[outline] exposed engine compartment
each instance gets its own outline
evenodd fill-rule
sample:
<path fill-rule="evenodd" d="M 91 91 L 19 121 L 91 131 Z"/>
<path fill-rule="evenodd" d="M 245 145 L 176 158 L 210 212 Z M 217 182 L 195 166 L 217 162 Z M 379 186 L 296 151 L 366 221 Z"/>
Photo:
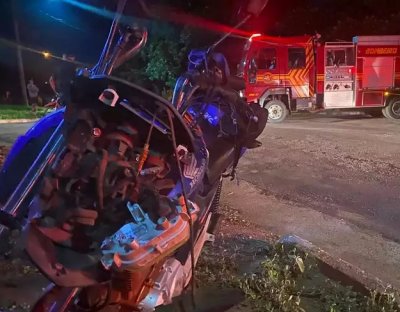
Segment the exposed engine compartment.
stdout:
<path fill-rule="evenodd" d="M 45 176 L 40 193 L 35 200 L 31 209 L 39 209 L 39 216 L 32 220 L 27 231 L 27 253 L 46 276 L 58 285 L 66 287 L 78 287 L 94 285 L 103 282 L 112 282 L 113 300 L 131 305 L 139 302 L 144 299 L 152 287 L 144 281 L 158 276 L 167 258 L 190 239 L 189 219 L 196 220 L 200 208 L 191 201 L 187 208 L 182 197 L 173 192 L 180 184 L 174 152 L 166 134 L 163 141 L 158 138 L 153 141 L 158 143 L 152 145 L 153 137 L 162 134 L 127 111 L 129 118 L 112 120 L 115 109 L 107 107 L 99 112 L 88 109 L 80 111 L 71 130 L 65 133 L 67 144 Z M 186 148 L 180 146 L 179 150 L 186 151 L 185 159 L 193 157 Z M 118 115 L 125 108 L 119 107 Z"/>
<path fill-rule="evenodd" d="M 119 225 L 123 222 L 132 218 L 127 207 L 128 202 L 138 204 L 148 215 L 150 220 L 156 224 L 163 218 L 167 219 L 176 214 L 176 205 L 166 196 L 177 183 L 177 176 L 170 167 L 171 158 L 162 148 L 149 150 L 146 159 L 142 168 L 138 168 L 144 154 L 143 147 L 139 144 L 143 139 L 135 128 L 128 123 L 119 125 L 107 123 L 105 128 L 96 127 L 85 115 L 78 122 L 73 132 L 69 134 L 67 147 L 54 165 L 50 173 L 45 177 L 40 197 L 40 205 L 43 215 L 38 225 L 50 228 L 56 224 L 61 226 L 61 230 L 66 234 L 57 239 L 53 237 L 57 242 L 78 251 L 85 252 L 89 250 L 94 241 L 100 243 L 105 235 L 116 231 L 115 224 Z M 83 233 L 81 237 L 68 236 L 73 230 L 78 230 Z M 91 227 L 79 228 L 83 226 L 95 226 L 95 232 Z"/>

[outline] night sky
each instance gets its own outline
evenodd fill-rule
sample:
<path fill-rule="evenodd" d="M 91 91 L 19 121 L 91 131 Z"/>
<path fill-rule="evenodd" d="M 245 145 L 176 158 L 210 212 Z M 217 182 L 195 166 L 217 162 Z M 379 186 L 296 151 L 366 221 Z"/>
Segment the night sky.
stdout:
<path fill-rule="evenodd" d="M 108 31 L 111 21 L 73 6 L 65 2 L 76 0 L 14 0 L 16 4 L 16 16 L 20 23 L 20 32 L 22 45 L 41 51 L 48 51 L 59 56 L 63 53 L 74 54 L 80 62 L 94 63 L 100 53 Z M 337 19 L 349 16 L 361 21 L 365 16 L 377 16 L 384 19 L 400 12 L 400 1 L 395 0 L 270 0 L 266 9 L 262 16 L 251 23 L 250 27 L 255 30 L 274 35 L 300 35 L 322 29 L 330 30 L 329 22 L 333 26 Z M 0 97 L 7 89 L 17 93 L 19 89 L 16 62 L 16 50 L 5 43 L 4 39 L 15 42 L 15 37 L 13 26 L 11 0 L 0 0 L 0 7 L 0 47 Z M 224 24 L 232 23 L 233 2 L 241 0 L 151 0 L 155 2 L 171 6 L 192 14 L 201 15 Z M 24 63 L 27 79 L 34 78 L 39 86 L 45 88 L 44 82 L 50 76 L 56 61 L 46 60 L 41 54 L 29 52 L 23 52 Z M 80 2 L 95 5 L 100 8 L 112 8 L 115 0 L 80 0 Z M 131 8 L 128 14 L 135 14 Z M 132 4 L 137 0 L 130 0 Z"/>

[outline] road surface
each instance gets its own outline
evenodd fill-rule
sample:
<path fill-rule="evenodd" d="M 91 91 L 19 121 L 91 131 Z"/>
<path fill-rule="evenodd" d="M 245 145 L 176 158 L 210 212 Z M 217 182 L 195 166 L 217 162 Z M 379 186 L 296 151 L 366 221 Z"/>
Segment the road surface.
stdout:
<path fill-rule="evenodd" d="M 347 214 L 355 214 L 359 225 L 367 224 L 369 228 L 379 232 L 391 239 L 400 241 L 400 124 L 388 123 L 386 119 L 360 119 L 356 120 L 316 118 L 309 120 L 291 120 L 283 124 L 268 126 L 262 137 L 263 149 L 250 152 L 241 164 L 239 174 L 241 178 L 260 187 L 268 194 L 299 203 L 333 216 L 342 217 Z"/>
<path fill-rule="evenodd" d="M 300 115 L 282 123 L 268 125 L 260 139 L 263 144 L 262 148 L 249 151 L 239 165 L 238 177 L 242 184 L 239 188 L 229 183 L 225 191 L 224 201 L 229 205 L 233 205 L 254 222 L 280 234 L 296 234 L 314 243 L 347 261 L 373 273 L 382 280 L 400 286 L 400 275 L 398 268 L 400 261 L 400 164 L 400 123 L 390 122 L 384 118 L 374 119 L 361 116 L 347 116 L 332 118 L 310 115 Z"/>
<path fill-rule="evenodd" d="M 0 124 L 0 146 L 8 146 L 12 145 L 16 138 L 20 135 L 26 132 L 32 125 L 32 123 L 25 123 L 21 124 Z"/>

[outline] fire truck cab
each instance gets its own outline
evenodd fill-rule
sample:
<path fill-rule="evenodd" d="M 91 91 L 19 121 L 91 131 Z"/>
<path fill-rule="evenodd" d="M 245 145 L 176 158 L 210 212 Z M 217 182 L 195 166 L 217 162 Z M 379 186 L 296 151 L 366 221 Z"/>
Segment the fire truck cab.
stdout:
<path fill-rule="evenodd" d="M 245 47 L 244 56 L 239 67 L 239 74 L 246 80 L 246 88 L 244 94 L 248 102 L 256 102 L 269 111 L 269 118 L 271 122 L 281 122 L 292 112 L 300 110 L 349 109 L 361 109 L 372 115 L 382 114 L 387 118 L 400 120 L 400 36 L 366 36 L 354 37 L 352 42 L 340 42 L 320 44 L 317 36 L 309 36 L 281 38 L 253 35 L 248 41 Z"/>

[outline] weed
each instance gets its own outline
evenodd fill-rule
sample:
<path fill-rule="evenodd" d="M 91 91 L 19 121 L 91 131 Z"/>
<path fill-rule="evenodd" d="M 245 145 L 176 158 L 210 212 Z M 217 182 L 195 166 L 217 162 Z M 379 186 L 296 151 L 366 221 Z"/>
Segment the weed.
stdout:
<path fill-rule="evenodd" d="M 197 265 L 196 276 L 197 280 L 197 284 L 201 286 L 204 285 L 211 284 L 228 287 L 231 286 L 236 286 L 236 276 L 238 271 L 238 267 L 234 260 L 234 257 L 228 257 L 227 255 L 219 254 L 218 257 L 215 257 L 215 251 L 209 248 L 205 248 L 202 253 L 202 255 Z"/>
<path fill-rule="evenodd" d="M 298 312 L 306 311 L 300 305 L 300 293 L 297 277 L 305 272 L 305 267 L 303 259 L 306 255 L 301 255 L 296 254 L 296 249 L 287 252 L 284 245 L 277 245 L 260 265 L 261 269 L 259 273 L 254 274 L 241 278 L 239 283 L 240 287 L 251 300 L 253 307 L 258 311 L 268 311 Z"/>
<path fill-rule="evenodd" d="M 312 312 L 392 312 L 399 311 L 397 300 L 398 296 L 397 292 L 389 289 L 382 294 L 374 290 L 368 297 L 332 280 L 328 279 L 319 271 L 317 259 L 298 249 L 293 246 L 278 244 L 271 247 L 255 272 L 245 275 L 239 275 L 240 262 L 246 262 L 246 257 L 238 250 L 231 243 L 231 249 L 211 247 L 206 248 L 199 262 L 197 273 L 198 281 L 201 285 L 214 284 L 223 287 L 238 287 L 247 295 L 247 302 L 252 307 L 253 311 Z M 221 244 L 226 245 L 226 241 Z"/>

